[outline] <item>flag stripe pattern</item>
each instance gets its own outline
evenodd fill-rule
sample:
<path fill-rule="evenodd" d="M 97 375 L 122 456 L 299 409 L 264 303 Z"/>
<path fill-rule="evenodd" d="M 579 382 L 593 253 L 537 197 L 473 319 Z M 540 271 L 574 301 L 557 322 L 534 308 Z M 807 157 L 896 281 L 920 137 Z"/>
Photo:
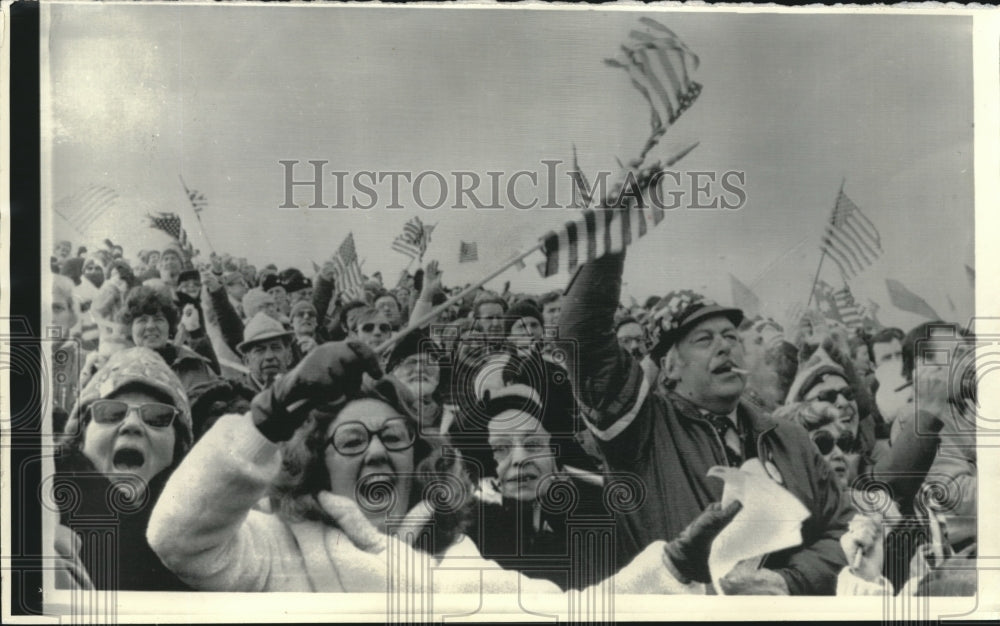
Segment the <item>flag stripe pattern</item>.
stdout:
<path fill-rule="evenodd" d="M 430 241 L 430 237 L 433 227 L 423 224 L 419 217 L 415 216 L 405 223 L 403 229 L 403 233 L 396 237 L 391 246 L 393 250 L 401 253 L 413 259 L 422 258 Z"/>
<path fill-rule="evenodd" d="M 105 186 L 91 185 L 86 188 L 70 196 L 65 197 L 56 202 L 54 206 L 54 211 L 65 219 L 76 230 L 82 234 L 86 234 L 88 228 L 116 202 L 119 196 L 116 191 Z"/>
<path fill-rule="evenodd" d="M 841 189 L 830 221 L 824 232 L 821 248 L 834 262 L 845 279 L 856 276 L 875 261 L 882 253 L 880 236 L 876 227 Z"/>
<path fill-rule="evenodd" d="M 162 231 L 177 241 L 180 246 L 190 258 L 193 254 L 192 246 L 178 214 L 161 212 L 154 216 L 150 215 L 148 216 L 151 221 L 150 226 L 154 228 Z"/>
<path fill-rule="evenodd" d="M 187 197 L 195 213 L 200 214 L 208 204 L 207 198 L 201 193 L 195 190 L 190 189 L 182 182 Z"/>
<path fill-rule="evenodd" d="M 355 243 L 353 237 L 353 233 L 349 233 L 331 259 L 335 267 L 338 285 L 341 291 L 358 300 L 364 300 L 363 277 L 357 255 Z"/>
<path fill-rule="evenodd" d="M 478 261 L 478 251 L 476 242 L 467 242 L 461 241 L 460 244 L 459 263 L 472 262 Z"/>
<path fill-rule="evenodd" d="M 613 59 L 605 59 L 605 64 L 626 70 L 633 85 L 643 96 L 651 107 L 651 125 L 654 132 L 662 132 L 680 116 L 694 101 L 700 93 L 702 86 L 691 78 L 691 73 L 699 65 L 699 59 L 670 29 L 646 16 L 639 20 L 646 27 L 646 31 L 633 30 L 630 34 L 630 42 L 621 48 L 622 54 Z"/>

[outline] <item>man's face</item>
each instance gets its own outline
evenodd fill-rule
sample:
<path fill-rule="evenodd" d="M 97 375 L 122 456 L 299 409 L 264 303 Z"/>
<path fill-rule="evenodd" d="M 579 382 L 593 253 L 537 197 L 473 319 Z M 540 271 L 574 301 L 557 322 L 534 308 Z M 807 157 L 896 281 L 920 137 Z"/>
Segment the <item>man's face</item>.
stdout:
<path fill-rule="evenodd" d="M 83 275 L 92 283 L 99 288 L 104 280 L 104 274 L 102 266 L 97 259 L 92 258 L 88 258 L 83 265 Z"/>
<path fill-rule="evenodd" d="M 413 438 L 412 424 L 388 404 L 374 399 L 359 399 L 346 405 L 329 426 L 326 435 L 330 443 L 324 450 L 324 458 L 332 493 L 346 497 L 357 502 L 372 523 L 384 531 L 388 515 L 402 517 L 408 510 L 414 470 L 414 449 L 412 443 L 404 449 L 388 450 L 404 446 L 408 437 Z M 382 489 L 383 485 L 394 494 L 392 509 L 387 511 L 382 507 L 369 506 L 364 501 L 358 502 L 358 496 L 366 493 L 387 495 Z M 382 433 L 375 436 L 372 432 Z"/>
<path fill-rule="evenodd" d="M 489 336 L 504 336 L 504 313 L 502 305 L 491 302 L 482 304 L 478 308 L 478 313 L 476 321 L 476 326 L 478 330 Z"/>
<path fill-rule="evenodd" d="M 243 278 L 238 276 L 230 279 L 226 286 L 227 294 L 232 298 L 240 302 L 248 290 L 246 282 Z"/>
<path fill-rule="evenodd" d="M 197 279 L 190 279 L 182 282 L 177 286 L 178 291 L 184 293 L 190 297 L 197 299 L 200 295 L 202 283 Z"/>
<path fill-rule="evenodd" d="M 150 252 L 147 258 L 147 264 L 151 267 L 155 267 L 159 263 L 160 257 L 160 252 Z"/>
<path fill-rule="evenodd" d="M 163 347 L 169 339 L 169 323 L 165 315 L 161 311 L 154 314 L 144 314 L 133 319 L 131 326 L 132 341 L 135 345 L 148 348 L 152 350 L 157 350 Z"/>
<path fill-rule="evenodd" d="M 411 390 L 418 398 L 430 396 L 436 390 L 440 380 L 440 369 L 437 361 L 425 352 L 419 352 L 403 359 L 390 373 Z"/>
<path fill-rule="evenodd" d="M 277 309 L 283 314 L 287 314 L 290 309 L 290 305 L 286 291 L 283 286 L 274 286 L 266 292 L 273 297 L 277 305 Z"/>
<path fill-rule="evenodd" d="M 370 347 L 375 348 L 391 336 L 392 330 L 391 325 L 383 313 L 379 312 L 377 314 L 364 317 L 357 320 L 356 329 L 356 335 L 361 341 Z"/>
<path fill-rule="evenodd" d="M 497 474 L 500 481 L 502 495 L 506 498 L 526 502 L 533 502 L 537 497 L 538 486 L 541 480 L 557 471 L 555 459 L 551 445 L 551 436 L 536 418 L 528 414 L 515 410 L 509 410 L 493 418 L 488 424 L 488 441 L 497 465 Z"/>
<path fill-rule="evenodd" d="M 874 371 L 874 367 L 870 359 L 867 346 L 863 345 L 855 347 L 853 363 L 858 377 L 866 386 L 869 391 L 874 390 L 875 376 Z"/>
<path fill-rule="evenodd" d="M 617 332 L 617 338 L 620 346 L 630 353 L 633 357 L 641 359 L 646 353 L 646 348 L 643 330 L 641 326 L 637 323 L 628 323 L 622 325 Z"/>
<path fill-rule="evenodd" d="M 558 324 L 561 311 L 561 297 L 544 305 L 542 311 L 544 321 L 546 326 L 554 326 Z"/>
<path fill-rule="evenodd" d="M 874 343 L 872 347 L 872 352 L 875 359 L 874 366 L 877 368 L 887 362 L 898 362 L 901 369 L 902 365 L 902 351 L 901 342 L 897 339 L 892 338 L 889 342 Z"/>
<path fill-rule="evenodd" d="M 115 423 L 98 423 L 92 418 L 93 413 L 88 414 L 82 449 L 85 455 L 94 465 L 97 470 L 106 475 L 128 473 L 140 478 L 146 484 L 172 463 L 174 451 L 176 433 L 173 425 L 159 427 L 146 424 L 137 408 L 146 403 L 163 404 L 162 400 L 142 391 L 129 391 L 113 395 L 108 399 L 126 403 L 130 407 L 122 420 Z"/>
<path fill-rule="evenodd" d="M 375 308 L 380 311 L 394 328 L 398 328 L 401 314 L 399 306 L 394 298 L 388 295 L 384 295 L 375 301 Z"/>
<path fill-rule="evenodd" d="M 62 241 L 57 244 L 54 249 L 54 255 L 57 259 L 62 260 L 68 258 L 71 252 L 71 243 L 66 241 Z"/>
<path fill-rule="evenodd" d="M 719 315 L 701 321 L 675 345 L 677 359 L 667 369 L 667 376 L 677 381 L 676 392 L 702 407 L 719 412 L 729 412 L 735 406 L 745 386 L 744 375 L 731 370 L 744 367 L 743 347 L 737 330 L 730 320 Z"/>
<path fill-rule="evenodd" d="M 294 332 L 298 335 L 311 335 L 315 332 L 317 324 L 317 317 L 315 311 L 311 308 L 301 308 L 292 315 L 291 321 Z"/>
<path fill-rule="evenodd" d="M 543 332 L 543 328 L 540 322 L 534 317 L 522 317 L 514 322 L 507 340 L 515 347 L 518 352 L 523 354 L 528 352 L 535 343 L 539 342 L 542 338 Z"/>
<path fill-rule="evenodd" d="M 269 386 L 273 383 L 278 374 L 283 374 L 287 372 L 290 366 L 292 353 L 288 344 L 283 338 L 277 338 L 254 343 L 245 349 L 244 360 L 251 374 L 258 380 Z"/>

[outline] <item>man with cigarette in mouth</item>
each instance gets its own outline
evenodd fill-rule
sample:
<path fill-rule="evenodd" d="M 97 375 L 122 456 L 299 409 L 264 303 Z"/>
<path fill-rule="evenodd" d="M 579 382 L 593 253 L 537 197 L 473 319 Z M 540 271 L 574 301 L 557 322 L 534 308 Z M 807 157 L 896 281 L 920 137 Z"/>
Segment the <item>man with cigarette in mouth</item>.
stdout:
<path fill-rule="evenodd" d="M 748 380 L 739 328 L 744 314 L 738 309 L 722 307 L 691 291 L 674 291 L 663 297 L 655 313 L 656 336 L 651 356 L 659 365 L 667 383 L 660 389 L 648 382 L 636 358 L 620 346 L 613 330 L 613 317 L 621 294 L 624 252 L 604 256 L 581 267 L 564 295 L 559 336 L 577 342 L 568 369 L 587 424 L 597 439 L 611 472 L 632 472 L 640 478 L 647 492 L 644 503 L 633 511 L 615 512 L 619 562 L 625 562 L 653 541 L 673 536 L 699 513 L 722 496 L 723 482 L 705 476 L 710 468 L 718 465 L 738 467 L 751 458 L 759 458 L 770 477 L 798 498 L 811 513 L 802 528 L 803 544 L 753 562 L 745 561 L 719 581 L 725 594 L 834 595 L 838 572 L 847 564 L 838 543 L 853 513 L 842 503 L 836 477 L 800 425 L 777 421 L 740 400 Z"/>

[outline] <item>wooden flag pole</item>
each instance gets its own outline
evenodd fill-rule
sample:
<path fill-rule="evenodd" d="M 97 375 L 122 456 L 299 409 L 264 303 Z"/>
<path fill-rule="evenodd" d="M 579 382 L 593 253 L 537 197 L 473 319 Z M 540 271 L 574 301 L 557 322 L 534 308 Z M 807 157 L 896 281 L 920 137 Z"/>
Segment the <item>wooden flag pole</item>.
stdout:
<path fill-rule="evenodd" d="M 207 243 L 211 253 L 215 254 L 214 248 L 208 236 L 200 216 L 201 212 L 194 207 L 193 201 L 190 196 L 190 190 L 186 185 L 186 183 L 183 179 L 181 174 L 179 178 L 185 190 L 185 194 L 188 198 L 189 202 L 192 206 L 193 211 L 195 215 L 206 243 Z"/>
<path fill-rule="evenodd" d="M 419 319 L 410 323 L 376 348 L 376 352 L 381 354 L 390 350 L 403 338 L 413 331 L 424 326 L 453 304 L 465 297 L 470 293 L 501 274 L 524 259 L 540 249 L 540 243 L 536 243 L 529 248 L 515 255 L 496 269 L 450 298 L 430 311 Z"/>

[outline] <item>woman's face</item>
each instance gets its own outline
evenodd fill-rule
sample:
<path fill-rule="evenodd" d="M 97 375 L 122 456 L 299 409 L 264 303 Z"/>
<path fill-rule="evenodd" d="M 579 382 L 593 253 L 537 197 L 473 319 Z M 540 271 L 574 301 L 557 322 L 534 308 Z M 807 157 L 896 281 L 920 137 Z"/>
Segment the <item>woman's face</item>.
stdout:
<path fill-rule="evenodd" d="M 88 411 L 82 451 L 98 471 L 108 476 L 116 474 L 130 474 L 147 483 L 172 464 L 176 435 L 173 424 L 162 426 L 149 425 L 140 414 L 140 407 L 146 404 L 164 405 L 162 401 L 143 391 L 137 390 L 116 394 L 107 399 L 128 404 L 128 412 L 118 422 L 99 423 L 93 416 L 98 410 L 95 405 L 103 400 L 94 401 Z M 120 416 L 121 408 L 112 405 L 104 407 L 103 414 L 107 416 Z M 151 415 L 153 410 L 164 411 L 163 406 L 155 406 L 147 411 Z"/>
<path fill-rule="evenodd" d="M 820 446 L 820 451 L 834 472 L 842 488 L 848 488 L 858 475 L 861 455 L 857 449 L 858 419 L 857 406 L 852 392 L 846 380 L 838 376 L 828 375 L 805 395 L 805 400 L 813 403 L 814 410 L 818 412 L 829 406 L 833 406 L 838 410 L 839 418 L 816 429 L 811 434 L 815 443 L 819 437 L 834 441 L 831 449 L 826 452 Z M 830 436 L 819 434 L 822 430 Z"/>
<path fill-rule="evenodd" d="M 402 516 L 407 512 L 413 480 L 414 450 L 412 443 L 403 450 L 388 450 L 406 439 L 408 427 L 414 433 L 412 420 L 403 416 L 390 405 L 375 399 L 360 399 L 346 405 L 330 425 L 326 433 L 328 444 L 324 450 L 325 458 L 332 493 L 354 499 L 373 523 L 384 530 L 387 515 Z M 350 447 L 360 451 L 346 454 L 337 449 Z M 388 509 L 383 505 L 392 502 Z"/>
<path fill-rule="evenodd" d="M 153 350 L 157 350 L 163 347 L 169 339 L 169 323 L 162 312 L 140 315 L 134 319 L 131 326 L 133 343 L 137 346 L 145 347 Z"/>

